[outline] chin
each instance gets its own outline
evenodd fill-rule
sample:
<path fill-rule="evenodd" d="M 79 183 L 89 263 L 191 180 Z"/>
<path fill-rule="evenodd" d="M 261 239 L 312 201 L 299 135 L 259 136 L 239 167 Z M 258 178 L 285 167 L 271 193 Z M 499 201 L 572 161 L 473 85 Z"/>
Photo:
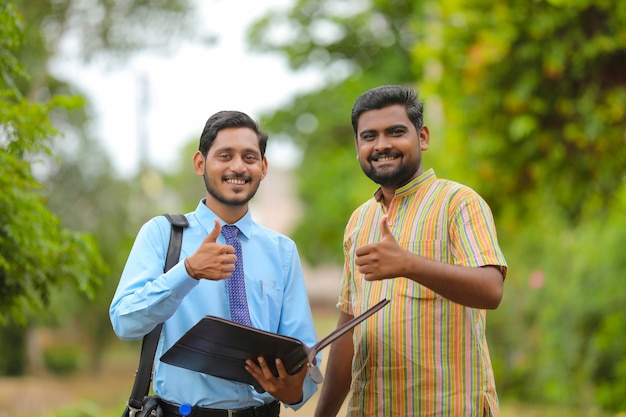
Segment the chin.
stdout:
<path fill-rule="evenodd" d="M 245 206 L 249 202 L 251 198 L 228 198 L 224 199 L 224 203 L 228 205 L 236 207 Z"/>

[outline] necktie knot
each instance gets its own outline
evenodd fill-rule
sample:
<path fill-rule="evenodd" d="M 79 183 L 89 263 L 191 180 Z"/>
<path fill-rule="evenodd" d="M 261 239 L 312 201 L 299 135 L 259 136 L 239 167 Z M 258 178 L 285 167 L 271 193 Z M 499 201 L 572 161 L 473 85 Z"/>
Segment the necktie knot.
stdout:
<path fill-rule="evenodd" d="M 238 235 L 239 231 L 238 227 L 237 226 L 229 225 L 226 225 L 222 226 L 222 233 L 228 242 L 232 239 L 236 239 Z"/>

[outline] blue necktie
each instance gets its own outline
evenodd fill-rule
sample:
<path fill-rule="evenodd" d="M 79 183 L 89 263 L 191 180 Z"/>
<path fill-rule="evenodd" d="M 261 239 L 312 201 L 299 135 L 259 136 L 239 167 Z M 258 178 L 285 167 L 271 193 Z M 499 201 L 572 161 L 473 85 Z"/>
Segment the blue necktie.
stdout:
<path fill-rule="evenodd" d="M 226 243 L 234 247 L 237 259 L 235 265 L 235 269 L 232 274 L 231 278 L 228 279 L 228 291 L 231 320 L 246 325 L 251 325 L 246 295 L 243 262 L 243 258 L 241 244 L 238 238 L 239 229 L 235 226 L 225 224 L 222 228 L 222 233 L 226 239 Z"/>

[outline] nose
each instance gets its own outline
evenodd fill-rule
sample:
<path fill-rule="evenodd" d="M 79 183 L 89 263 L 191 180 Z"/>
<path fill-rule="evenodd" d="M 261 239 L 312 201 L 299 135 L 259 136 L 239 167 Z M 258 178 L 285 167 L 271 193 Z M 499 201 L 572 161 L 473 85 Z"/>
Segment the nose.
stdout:
<path fill-rule="evenodd" d="M 376 140 L 374 147 L 375 151 L 380 152 L 390 149 L 392 147 L 391 142 L 387 136 L 383 134 L 380 134 Z"/>
<path fill-rule="evenodd" d="M 235 172 L 240 173 L 245 171 L 246 169 L 246 164 L 241 156 L 236 156 L 231 160 L 230 169 Z"/>

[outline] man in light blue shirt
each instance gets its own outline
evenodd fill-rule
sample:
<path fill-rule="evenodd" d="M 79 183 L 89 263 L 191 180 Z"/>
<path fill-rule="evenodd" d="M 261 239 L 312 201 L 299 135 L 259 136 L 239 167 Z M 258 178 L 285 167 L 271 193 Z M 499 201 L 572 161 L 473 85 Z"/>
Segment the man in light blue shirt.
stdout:
<path fill-rule="evenodd" d="M 235 268 L 236 255 L 233 246 L 226 244 L 221 229 L 224 224 L 237 225 L 242 248 L 246 291 L 251 323 L 253 327 L 299 339 L 308 346 L 316 344 L 316 336 L 297 248 L 292 240 L 253 221 L 248 205 L 267 171 L 268 164 L 265 155 L 267 135 L 259 130 L 257 123 L 243 112 L 217 112 L 208 119 L 200 139 L 200 146 L 193 158 L 194 171 L 204 178 L 207 194 L 194 211 L 186 215 L 189 225 L 184 231 L 180 262 L 164 274 L 163 270 L 170 234 L 170 224 L 164 216 L 155 217 L 143 225 L 136 238 L 110 307 L 110 317 L 115 333 L 123 340 L 140 339 L 160 323 L 164 324 L 156 354 L 153 387 L 156 394 L 169 403 L 178 404 L 188 403 L 203 409 L 235 410 L 232 415 L 247 413 L 253 408 L 266 406 L 277 400 L 297 410 L 313 395 L 317 388 L 304 366 L 295 375 L 289 375 L 277 359 L 278 376 L 274 375 L 266 363 L 249 361 L 246 368 L 266 392 L 260 394 L 251 385 L 227 380 L 165 364 L 157 359 L 206 314 L 230 319 L 227 283 Z"/>

